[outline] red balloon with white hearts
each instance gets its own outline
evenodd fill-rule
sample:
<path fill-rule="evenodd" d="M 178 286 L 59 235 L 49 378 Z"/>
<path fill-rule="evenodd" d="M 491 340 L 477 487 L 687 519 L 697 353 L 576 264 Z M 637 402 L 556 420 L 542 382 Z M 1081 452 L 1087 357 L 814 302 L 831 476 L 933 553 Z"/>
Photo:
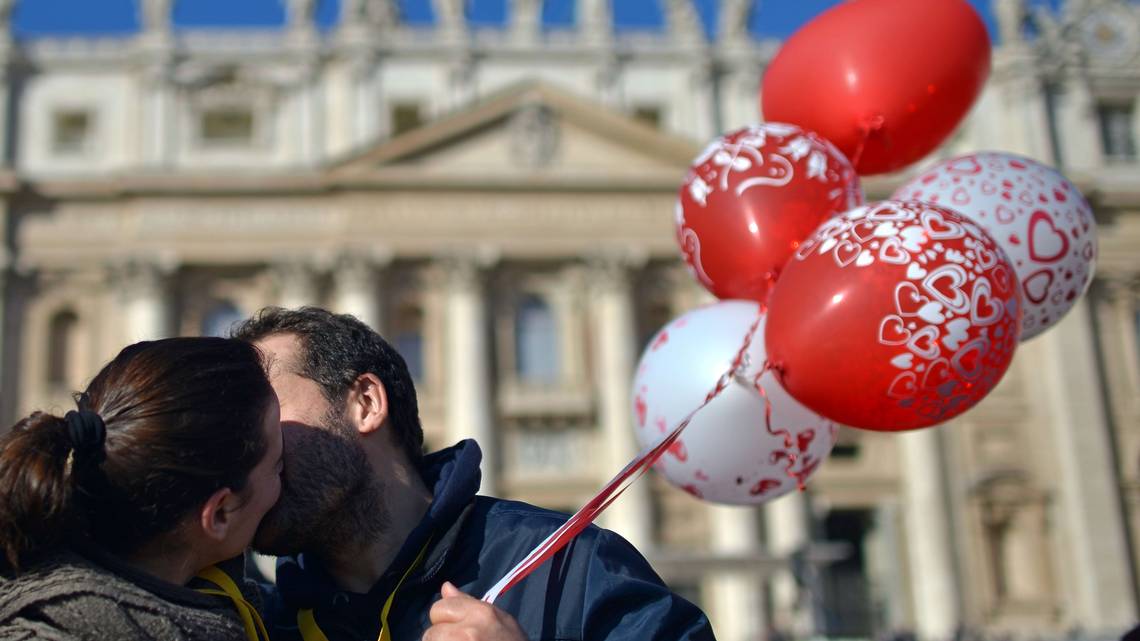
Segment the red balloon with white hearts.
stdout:
<path fill-rule="evenodd" d="M 919 200 L 949 207 L 969 218 L 990 233 L 1010 258 L 1021 286 L 1025 306 L 1020 340 L 1032 338 L 1059 321 L 1075 304 L 1091 283 L 1097 254 L 1096 222 L 1088 202 L 1071 182 L 1055 170 L 1030 159 L 1003 152 L 980 152 L 939 163 L 898 189 L 892 197 L 902 200 Z"/>
<path fill-rule="evenodd" d="M 661 329 L 643 352 L 633 386 L 632 409 L 636 436 L 643 449 L 655 445 L 700 405 L 730 367 L 753 326 L 760 319 L 737 377 L 696 416 L 655 466 L 672 484 L 705 501 L 730 504 L 757 504 L 790 492 L 813 475 L 834 446 L 836 427 L 792 398 L 777 384 L 772 373 L 761 370 L 766 359 L 760 306 L 753 301 L 722 301 L 687 312 Z M 772 407 L 770 425 L 765 419 L 766 400 L 756 387 L 757 378 Z"/>
<path fill-rule="evenodd" d="M 688 267 L 701 284 L 720 299 L 748 299 L 763 302 L 783 266 L 798 246 L 823 221 L 863 202 L 857 174 L 848 159 L 829 141 L 793 125 L 769 122 L 730 132 L 710 143 L 694 162 L 680 190 L 675 210 L 676 236 Z"/>
<path fill-rule="evenodd" d="M 928 203 L 887 201 L 860 207 L 827 222 L 809 238 L 786 267 L 771 296 L 765 338 L 768 354 L 790 396 L 827 418 L 854 427 L 882 431 L 898 431 L 928 427 L 946 421 L 974 406 L 995 386 L 1009 366 L 1018 342 L 1020 299 L 1012 265 L 996 242 L 981 228 L 956 212 Z"/>

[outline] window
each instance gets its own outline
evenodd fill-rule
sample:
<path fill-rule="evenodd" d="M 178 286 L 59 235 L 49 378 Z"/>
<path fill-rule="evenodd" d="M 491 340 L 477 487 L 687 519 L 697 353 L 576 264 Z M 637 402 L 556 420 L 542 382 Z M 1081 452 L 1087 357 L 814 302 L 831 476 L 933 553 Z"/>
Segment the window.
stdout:
<path fill-rule="evenodd" d="M 391 337 L 393 346 L 403 357 L 413 380 L 419 382 L 424 380 L 423 312 L 416 306 L 404 306 L 398 310 L 393 321 Z"/>
<path fill-rule="evenodd" d="M 1140 358 L 1140 309 L 1136 309 L 1134 313 L 1134 323 L 1135 339 L 1137 347 L 1137 357 Z"/>
<path fill-rule="evenodd" d="M 90 142 L 91 126 L 92 118 L 88 111 L 68 110 L 55 113 L 53 118 L 52 149 L 54 153 L 62 155 L 72 155 L 81 154 L 89 150 Z"/>
<path fill-rule="evenodd" d="M 1105 103 L 1098 106 L 1098 116 L 1102 146 L 1105 156 L 1111 160 L 1135 160 L 1137 156 L 1137 150 L 1134 127 L 1134 103 Z"/>
<path fill-rule="evenodd" d="M 212 307 L 205 315 L 201 323 L 200 334 L 204 336 L 230 337 L 234 325 L 245 319 L 246 315 L 237 307 L 229 301 L 221 301 Z"/>
<path fill-rule="evenodd" d="M 660 128 L 661 122 L 661 111 L 660 107 L 649 105 L 642 105 L 634 107 L 633 115 L 635 119 L 645 124 L 654 128 Z"/>
<path fill-rule="evenodd" d="M 858 458 L 860 451 L 859 434 L 856 430 L 844 427 L 840 429 L 836 442 L 831 453 L 831 457 L 839 459 L 854 459 Z"/>
<path fill-rule="evenodd" d="M 64 310 L 54 315 L 50 320 L 48 338 L 48 364 L 47 379 L 49 384 L 56 386 L 65 386 L 70 382 L 71 360 L 75 357 L 78 322 L 77 314 L 69 310 Z"/>
<path fill-rule="evenodd" d="M 240 107 L 225 107 L 223 108 L 212 108 L 203 112 L 200 119 L 200 138 L 203 143 L 212 146 L 244 146 L 252 144 L 254 136 L 254 116 L 251 109 Z"/>
<path fill-rule="evenodd" d="M 525 383 L 548 385 L 557 382 L 559 371 L 558 351 L 559 347 L 555 319 L 551 309 L 543 299 L 533 295 L 526 295 L 520 299 L 515 316 L 515 358 L 516 372 L 520 380 Z"/>
<path fill-rule="evenodd" d="M 640 347 L 643 352 L 648 345 L 650 340 L 672 320 L 672 309 L 666 300 L 656 300 L 645 306 L 640 321 Z"/>
<path fill-rule="evenodd" d="M 417 128 L 423 124 L 423 120 L 420 105 L 412 102 L 400 102 L 393 105 L 391 111 L 391 131 L 393 136 L 395 136 Z"/>

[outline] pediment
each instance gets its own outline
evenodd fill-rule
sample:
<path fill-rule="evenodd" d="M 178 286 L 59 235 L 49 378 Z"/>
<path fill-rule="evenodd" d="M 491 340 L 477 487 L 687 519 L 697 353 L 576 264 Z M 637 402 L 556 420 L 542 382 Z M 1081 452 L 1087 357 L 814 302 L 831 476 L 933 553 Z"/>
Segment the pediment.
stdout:
<path fill-rule="evenodd" d="M 522 83 L 412 131 L 380 143 L 337 164 L 332 171 L 339 174 L 366 174 L 394 170 L 411 171 L 427 177 L 453 176 L 468 179 L 475 177 L 565 179 L 604 178 L 619 182 L 624 178 L 671 178 L 679 183 L 699 149 L 695 141 L 662 132 L 629 116 L 547 84 L 534 81 Z"/>

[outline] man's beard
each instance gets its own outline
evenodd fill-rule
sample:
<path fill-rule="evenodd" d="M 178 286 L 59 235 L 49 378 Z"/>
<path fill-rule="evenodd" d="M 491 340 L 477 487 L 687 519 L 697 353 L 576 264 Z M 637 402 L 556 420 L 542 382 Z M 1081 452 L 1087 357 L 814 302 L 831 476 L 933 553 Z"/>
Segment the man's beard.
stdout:
<path fill-rule="evenodd" d="M 253 548 L 265 554 L 285 555 L 307 552 L 327 556 L 347 547 L 371 541 L 388 529 L 389 518 L 383 499 L 383 483 L 373 472 L 355 429 L 343 416 L 329 411 L 318 426 L 308 427 L 292 424 L 283 427 L 285 450 L 281 495 L 277 503 L 263 518 L 253 541 Z"/>

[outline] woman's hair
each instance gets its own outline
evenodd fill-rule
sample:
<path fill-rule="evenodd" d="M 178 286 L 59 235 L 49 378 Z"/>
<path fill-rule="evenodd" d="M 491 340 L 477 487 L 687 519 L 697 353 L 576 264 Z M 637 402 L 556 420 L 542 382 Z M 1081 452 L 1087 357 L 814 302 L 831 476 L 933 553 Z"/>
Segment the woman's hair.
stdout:
<path fill-rule="evenodd" d="M 62 418 L 37 411 L 19 422 L 0 439 L 0 545 L 4 558 L 0 563 L 15 571 L 30 557 L 72 539 L 87 539 L 114 552 L 128 552 L 174 529 L 183 518 L 223 486 L 241 492 L 250 472 L 268 448 L 262 425 L 273 395 L 259 351 L 244 340 L 204 338 L 175 338 L 134 344 L 121 351 L 92 381 L 85 392 L 75 395 L 79 408 Z"/>

